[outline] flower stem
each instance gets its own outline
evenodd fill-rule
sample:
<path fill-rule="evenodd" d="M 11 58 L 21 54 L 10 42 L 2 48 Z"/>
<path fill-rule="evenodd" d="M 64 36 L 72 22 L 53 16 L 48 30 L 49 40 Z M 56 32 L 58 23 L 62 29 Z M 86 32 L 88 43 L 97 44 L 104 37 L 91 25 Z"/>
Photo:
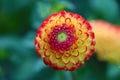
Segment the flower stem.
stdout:
<path fill-rule="evenodd" d="M 74 73 L 73 72 L 73 71 L 70 72 L 72 79 L 73 80 L 77 80 Z"/>

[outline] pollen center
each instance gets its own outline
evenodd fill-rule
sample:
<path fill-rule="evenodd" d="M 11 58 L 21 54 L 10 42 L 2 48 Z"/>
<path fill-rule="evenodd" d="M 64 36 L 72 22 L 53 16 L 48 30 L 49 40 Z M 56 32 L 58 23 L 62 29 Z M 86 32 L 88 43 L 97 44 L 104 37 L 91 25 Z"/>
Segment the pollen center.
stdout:
<path fill-rule="evenodd" d="M 67 34 L 65 32 L 62 32 L 58 33 L 58 34 L 57 38 L 59 42 L 64 42 L 67 38 Z"/>
<path fill-rule="evenodd" d="M 49 44 L 51 49 L 63 54 L 65 52 L 63 51 L 68 51 L 75 42 L 76 40 L 75 36 L 72 34 L 74 34 L 73 30 L 74 32 L 74 28 L 70 26 L 69 27 L 67 26 L 56 26 L 53 30 L 49 35 L 50 35 L 49 38 Z"/>

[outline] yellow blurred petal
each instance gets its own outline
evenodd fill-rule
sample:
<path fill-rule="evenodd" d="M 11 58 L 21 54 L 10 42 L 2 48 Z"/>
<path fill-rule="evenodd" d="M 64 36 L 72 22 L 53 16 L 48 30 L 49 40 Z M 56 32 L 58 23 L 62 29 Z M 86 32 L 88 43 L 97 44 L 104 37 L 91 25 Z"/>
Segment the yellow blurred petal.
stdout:
<path fill-rule="evenodd" d="M 107 61 L 111 63 L 120 63 L 120 28 L 119 28 L 120 26 L 117 26 L 101 20 L 94 20 L 96 21 L 92 21 L 89 23 L 93 26 L 93 30 L 95 34 L 96 45 L 95 48 L 99 59 L 105 61 Z"/>

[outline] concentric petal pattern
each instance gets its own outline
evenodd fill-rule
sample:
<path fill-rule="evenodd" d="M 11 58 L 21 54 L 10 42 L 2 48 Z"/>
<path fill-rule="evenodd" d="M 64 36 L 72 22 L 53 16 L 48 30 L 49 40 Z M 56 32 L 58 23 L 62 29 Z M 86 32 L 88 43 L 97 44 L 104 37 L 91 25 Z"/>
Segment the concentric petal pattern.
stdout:
<path fill-rule="evenodd" d="M 44 21 L 38 29 L 35 40 L 35 46 L 37 51 L 41 58 L 43 58 L 45 64 L 50 66 L 55 69 L 62 70 L 67 70 L 72 71 L 77 68 L 79 68 L 83 63 L 84 65 L 84 61 L 88 60 L 90 56 L 91 56 L 94 51 L 94 47 L 95 43 L 94 38 L 94 34 L 90 25 L 85 19 L 80 16 L 81 15 L 71 13 L 71 12 L 62 11 L 60 12 L 53 14 L 44 20 Z"/>

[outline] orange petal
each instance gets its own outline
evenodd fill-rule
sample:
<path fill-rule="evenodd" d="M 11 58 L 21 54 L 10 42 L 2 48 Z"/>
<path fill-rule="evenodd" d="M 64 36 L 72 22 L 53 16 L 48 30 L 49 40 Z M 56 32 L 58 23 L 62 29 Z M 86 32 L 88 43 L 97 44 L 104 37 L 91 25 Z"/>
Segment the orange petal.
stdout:
<path fill-rule="evenodd" d="M 111 63 L 120 63 L 120 26 L 114 25 L 110 23 L 106 22 L 102 20 L 94 20 L 96 21 L 92 21 L 89 23 L 93 26 L 93 30 L 95 34 L 96 45 L 95 48 L 99 59 L 105 61 L 107 61 Z"/>

